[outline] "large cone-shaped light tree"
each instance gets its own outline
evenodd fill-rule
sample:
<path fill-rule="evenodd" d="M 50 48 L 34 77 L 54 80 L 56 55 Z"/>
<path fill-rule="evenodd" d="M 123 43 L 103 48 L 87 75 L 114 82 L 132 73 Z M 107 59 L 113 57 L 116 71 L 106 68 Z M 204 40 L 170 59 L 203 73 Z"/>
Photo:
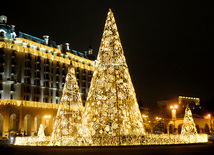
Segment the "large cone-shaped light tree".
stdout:
<path fill-rule="evenodd" d="M 88 131 L 86 126 L 83 121 L 84 109 L 81 98 L 78 85 L 75 74 L 75 69 L 71 65 L 68 69 L 68 70 L 62 96 L 54 125 L 51 142 L 52 145 L 67 146 L 83 145 L 87 145 L 91 143 L 90 133 Z"/>
<path fill-rule="evenodd" d="M 145 133 L 143 122 L 141 116 L 134 89 L 129 73 L 128 67 L 126 61 L 122 47 L 114 17 L 111 9 L 109 9 L 101 42 L 93 76 L 86 103 L 85 111 L 87 123 L 92 136 L 94 145 L 125 145 L 136 144 L 136 137 L 142 137 Z"/>
<path fill-rule="evenodd" d="M 192 113 L 188 105 L 187 106 L 185 110 L 184 122 L 182 127 L 181 134 L 186 135 L 193 135 L 197 134 L 196 126 L 195 125 L 192 115 Z"/>

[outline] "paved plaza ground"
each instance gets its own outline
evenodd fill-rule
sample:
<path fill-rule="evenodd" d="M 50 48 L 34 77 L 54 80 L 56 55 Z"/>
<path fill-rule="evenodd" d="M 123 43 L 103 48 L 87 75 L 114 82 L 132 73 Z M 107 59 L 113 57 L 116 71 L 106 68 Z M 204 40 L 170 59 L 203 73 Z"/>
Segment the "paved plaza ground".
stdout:
<path fill-rule="evenodd" d="M 10 155 L 84 155 L 132 155 L 140 155 L 155 154 L 153 155 L 165 154 L 174 155 L 172 154 L 181 155 L 210 155 L 214 154 L 214 145 L 213 143 L 209 143 L 207 144 L 203 144 L 185 145 L 157 146 L 133 146 L 123 147 L 125 146 L 119 147 L 31 147 L 9 146 L 1 146 L 0 149 L 0 154 L 3 155 L 5 154 Z"/>

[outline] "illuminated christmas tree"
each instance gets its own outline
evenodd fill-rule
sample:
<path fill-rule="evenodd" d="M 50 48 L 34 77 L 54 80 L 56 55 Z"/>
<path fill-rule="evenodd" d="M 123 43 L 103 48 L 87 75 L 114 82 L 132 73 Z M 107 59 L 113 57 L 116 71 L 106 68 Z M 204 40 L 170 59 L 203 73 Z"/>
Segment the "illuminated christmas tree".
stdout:
<path fill-rule="evenodd" d="M 38 135 L 39 141 L 44 141 L 45 140 L 45 136 L 44 129 L 42 124 L 40 124 L 39 131 L 38 130 Z"/>
<path fill-rule="evenodd" d="M 143 124 L 133 85 L 130 77 L 128 68 L 122 47 L 114 17 L 111 9 L 109 9 L 101 42 L 93 76 L 86 103 L 86 120 L 92 136 L 93 136 L 93 145 L 126 145 L 139 144 L 139 137 L 143 136 L 145 132 Z"/>
<path fill-rule="evenodd" d="M 188 105 L 187 106 L 185 111 L 184 122 L 184 123 L 182 127 L 181 134 L 186 135 L 193 135 L 197 134 L 196 126 L 195 125 L 192 115 L 192 113 Z"/>
<path fill-rule="evenodd" d="M 90 135 L 83 121 L 84 109 L 81 98 L 78 85 L 75 74 L 75 70 L 73 67 L 69 67 L 64 88 L 59 108 L 57 114 L 52 135 L 51 145 L 55 145 L 66 146 L 83 145 L 87 145 L 91 143 Z"/>

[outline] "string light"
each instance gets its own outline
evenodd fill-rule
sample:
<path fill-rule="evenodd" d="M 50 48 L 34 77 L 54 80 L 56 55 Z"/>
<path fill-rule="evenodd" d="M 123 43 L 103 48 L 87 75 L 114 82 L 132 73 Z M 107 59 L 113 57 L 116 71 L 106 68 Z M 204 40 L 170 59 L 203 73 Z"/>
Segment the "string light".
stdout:
<path fill-rule="evenodd" d="M 51 139 L 47 136 L 45 140 L 46 143 L 35 143 L 35 139 L 39 137 L 17 137 L 15 145 L 48 145 L 71 146 L 75 146 L 90 145 L 94 146 L 127 145 L 164 145 L 175 144 L 198 143 L 208 142 L 207 134 L 197 134 L 191 111 L 188 107 L 185 112 L 184 123 L 182 130 L 182 134 L 178 135 L 158 134 L 146 134 L 136 97 L 124 55 L 113 13 L 109 10 L 98 55 L 94 73 L 92 79 L 91 85 L 87 99 L 85 110 L 82 105 L 82 101 L 80 96 L 79 89 L 76 79 L 73 66 L 68 69 L 68 74 L 66 77 L 66 82 L 63 90 L 63 94 L 57 114 Z"/>
<path fill-rule="evenodd" d="M 145 131 L 134 89 L 129 73 L 128 66 L 127 66 L 119 35 L 113 14 L 111 10 L 109 9 L 101 42 L 98 54 L 97 61 L 92 79 L 91 86 L 89 90 L 88 97 L 86 103 L 86 120 L 91 134 L 93 139 L 93 145 L 134 145 L 140 143 L 140 137 L 145 136 Z"/>
<path fill-rule="evenodd" d="M 45 141 L 45 136 L 44 129 L 42 124 L 41 123 L 39 128 L 38 135 L 38 139 L 41 141 Z"/>
<path fill-rule="evenodd" d="M 192 115 L 192 113 L 188 105 L 187 106 L 185 111 L 184 122 L 184 123 L 182 127 L 181 134 L 184 135 L 188 135 L 186 134 L 190 135 L 193 135 L 198 134 L 197 131 Z"/>
<path fill-rule="evenodd" d="M 60 104 L 55 121 L 52 135 L 51 140 L 51 145 L 67 146 L 84 145 L 89 145 L 91 142 L 91 138 L 87 128 L 83 121 L 84 112 L 84 108 L 82 102 L 81 95 L 80 97 L 79 87 L 76 79 L 74 67 L 70 66 L 68 70 L 68 73 L 66 77 L 66 80 Z"/>

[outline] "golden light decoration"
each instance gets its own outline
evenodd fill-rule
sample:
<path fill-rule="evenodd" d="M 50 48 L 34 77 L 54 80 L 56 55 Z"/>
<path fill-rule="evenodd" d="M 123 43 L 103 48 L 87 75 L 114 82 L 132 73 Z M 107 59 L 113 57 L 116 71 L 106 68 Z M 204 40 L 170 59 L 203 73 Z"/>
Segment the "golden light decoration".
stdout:
<path fill-rule="evenodd" d="M 41 123 L 39 129 L 38 134 L 38 138 L 42 141 L 46 140 L 45 139 L 45 136 L 44 129 L 42 124 Z"/>
<path fill-rule="evenodd" d="M 39 130 L 38 132 L 38 136 L 30 137 L 17 137 L 16 136 L 15 145 L 30 146 L 48 146 L 50 143 L 50 138 L 49 136 L 45 136 L 44 129 L 42 124 L 40 124 Z"/>
<path fill-rule="evenodd" d="M 208 137 L 207 134 L 197 134 L 194 122 L 192 116 L 191 110 L 187 107 L 184 119 L 184 124 L 182 128 L 182 134 L 178 135 L 158 134 L 146 134 L 136 97 L 124 55 L 113 13 L 109 10 L 98 55 L 94 73 L 92 79 L 91 85 L 86 103 L 86 108 L 84 109 L 80 95 L 79 90 L 75 75 L 75 71 L 73 67 L 69 67 L 65 85 L 63 91 L 63 93 L 53 130 L 52 137 L 45 137 L 42 141 L 37 137 L 17 137 L 14 145 L 47 146 L 83 146 L 87 145 L 98 146 L 136 145 L 164 145 L 175 144 L 198 143 L 204 143 L 208 141 Z"/>
<path fill-rule="evenodd" d="M 81 95 L 80 97 L 79 87 L 76 79 L 74 66 L 73 68 L 71 65 L 68 69 L 68 73 L 66 77 L 66 80 L 60 104 L 55 121 L 52 135 L 51 140 L 51 145 L 69 146 L 84 145 L 89 145 L 91 142 L 91 138 L 87 128 L 83 121 L 84 112 L 84 108 L 82 102 Z"/>
<path fill-rule="evenodd" d="M 111 9 L 109 9 L 101 42 L 98 55 L 94 73 L 92 79 L 91 85 L 86 102 L 86 107 L 85 111 L 87 124 L 93 139 L 93 145 L 135 145 L 140 144 L 140 138 L 145 135 L 145 130 L 143 125 L 143 121 L 141 116 L 134 89 L 129 73 L 128 67 L 126 61 L 122 47 L 114 17 Z"/>
<path fill-rule="evenodd" d="M 16 42 L 12 43 L 8 42 L 0 42 L 0 48 L 3 48 L 12 49 L 18 52 L 22 52 L 30 54 L 37 56 L 40 56 L 44 58 L 48 59 L 52 61 L 56 61 L 55 60 L 62 63 L 69 64 L 72 62 L 73 66 L 83 68 L 81 69 L 85 69 L 93 71 L 94 70 L 93 63 L 95 63 L 91 60 L 89 60 L 68 52 L 66 52 L 66 56 L 67 54 L 68 58 L 63 58 L 54 54 L 59 53 L 61 53 L 62 52 L 58 49 L 50 47 L 33 42 L 26 39 L 20 38 L 16 38 Z M 24 48 L 23 43 L 25 43 L 30 46 L 28 48 L 27 46 L 25 47 Z M 34 46 L 39 48 L 37 49 L 31 48 L 31 46 Z M 51 51 L 52 52 L 47 52 L 47 51 Z M 68 59 L 69 57 L 70 59 L 70 60 Z M 41 50 L 42 49 L 44 50 Z"/>
<path fill-rule="evenodd" d="M 184 123 L 182 127 L 181 134 L 184 135 L 193 135 L 198 134 L 197 131 L 192 115 L 192 113 L 188 105 L 187 106 L 185 110 Z"/>

